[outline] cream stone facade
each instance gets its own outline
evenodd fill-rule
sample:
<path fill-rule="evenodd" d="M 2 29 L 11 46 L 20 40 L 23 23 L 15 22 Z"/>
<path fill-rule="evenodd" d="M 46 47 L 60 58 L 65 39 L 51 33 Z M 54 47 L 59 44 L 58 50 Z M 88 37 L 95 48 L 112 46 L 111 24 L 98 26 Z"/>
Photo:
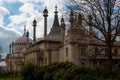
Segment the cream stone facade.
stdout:
<path fill-rule="evenodd" d="M 107 51 L 105 44 L 92 36 L 91 34 L 86 31 L 82 25 L 82 17 L 80 13 L 76 18 L 76 15 L 73 14 L 75 13 L 71 11 L 70 16 L 70 21 L 69 19 L 70 24 L 66 34 L 66 28 L 64 19 L 62 16 L 61 23 L 62 24 L 59 24 L 57 7 L 55 7 L 54 18 L 53 25 L 49 33 L 47 35 L 47 24 L 48 10 L 45 8 L 43 12 L 44 20 L 44 37 L 36 39 L 36 32 L 37 22 L 34 18 L 33 25 L 33 40 L 30 39 L 28 35 L 29 34 L 25 32 L 23 36 L 14 42 L 12 43 L 12 47 L 10 47 L 10 52 L 7 56 L 6 59 L 7 69 L 10 70 L 20 70 L 20 68 L 26 64 L 31 63 L 36 64 L 40 66 L 48 65 L 54 62 L 63 62 L 68 61 L 72 62 L 76 64 L 84 64 L 90 66 L 98 65 L 102 63 L 103 62 L 108 60 L 108 58 L 106 54 L 106 49 Z M 113 48 L 113 60 L 114 64 L 118 64 L 120 59 L 120 48 L 119 46 L 120 44 L 116 42 L 114 47 Z M 93 32 L 92 29 L 91 20 L 92 22 L 91 17 L 88 19 L 90 24 L 89 27 L 89 31 L 97 35 L 97 33 Z M 98 53 L 99 51 L 100 53 L 100 54 Z"/>
<path fill-rule="evenodd" d="M 27 37 L 27 35 L 28 31 L 26 34 L 26 32 L 22 35 L 24 36 L 22 36 L 16 40 L 14 41 L 16 42 L 12 42 L 9 47 L 10 47 L 9 54 L 7 54 L 7 56 L 5 60 L 6 62 L 7 69 L 8 71 L 11 70 L 19 70 L 23 67 L 25 63 L 24 64 L 25 60 L 25 52 L 24 54 L 25 50 L 25 47 L 26 49 L 27 45 L 32 43 L 32 40 L 31 39 Z"/>

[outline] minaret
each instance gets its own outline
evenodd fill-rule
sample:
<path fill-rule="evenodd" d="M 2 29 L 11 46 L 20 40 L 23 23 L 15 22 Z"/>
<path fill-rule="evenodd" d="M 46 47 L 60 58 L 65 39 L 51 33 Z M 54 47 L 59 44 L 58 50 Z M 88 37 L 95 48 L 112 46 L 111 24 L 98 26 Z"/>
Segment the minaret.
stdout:
<path fill-rule="evenodd" d="M 26 26 L 24 26 L 24 35 L 26 32 Z"/>
<path fill-rule="evenodd" d="M 57 6 L 55 6 L 55 10 L 54 14 L 55 12 L 54 17 L 54 21 L 52 27 L 54 28 L 55 27 L 59 27 L 58 15 Z"/>
<path fill-rule="evenodd" d="M 29 45 L 29 34 L 28 30 L 26 34 L 27 40 L 27 48 Z"/>
<path fill-rule="evenodd" d="M 74 13 L 71 9 L 70 17 L 70 21 L 69 19 L 70 25 L 70 27 L 73 27 L 74 19 Z"/>
<path fill-rule="evenodd" d="M 61 41 L 62 45 L 64 45 L 64 41 L 65 31 L 65 24 L 63 16 L 62 15 L 61 24 Z"/>
<path fill-rule="evenodd" d="M 11 47 L 12 53 L 13 55 L 14 43 L 13 41 Z"/>
<path fill-rule="evenodd" d="M 11 55 L 11 49 L 12 45 L 10 43 L 9 48 L 9 52 Z"/>
<path fill-rule="evenodd" d="M 89 32 L 92 33 L 92 17 L 93 16 L 89 15 L 89 23 L 88 21 L 89 27 Z"/>
<path fill-rule="evenodd" d="M 54 17 L 54 21 L 53 26 L 57 23 L 59 24 L 58 20 L 58 16 L 57 5 L 55 7 L 55 12 L 53 13 L 55 13 Z"/>
<path fill-rule="evenodd" d="M 92 28 L 92 16 L 90 15 L 88 16 L 89 20 L 88 24 L 89 26 L 89 42 L 93 42 L 93 37 L 92 33 L 93 35 Z"/>
<path fill-rule="evenodd" d="M 47 23 L 48 11 L 46 7 L 45 8 L 43 12 L 44 14 L 43 13 L 44 19 L 44 39 L 46 42 L 47 34 Z"/>
<path fill-rule="evenodd" d="M 59 18 L 58 17 L 57 5 L 55 7 L 55 13 L 54 11 L 55 15 L 55 18 Z"/>
<path fill-rule="evenodd" d="M 80 12 L 78 15 L 78 23 L 81 27 L 82 25 L 82 14 Z"/>
<path fill-rule="evenodd" d="M 36 42 L 36 30 L 37 22 L 34 17 L 33 24 L 33 42 Z"/>

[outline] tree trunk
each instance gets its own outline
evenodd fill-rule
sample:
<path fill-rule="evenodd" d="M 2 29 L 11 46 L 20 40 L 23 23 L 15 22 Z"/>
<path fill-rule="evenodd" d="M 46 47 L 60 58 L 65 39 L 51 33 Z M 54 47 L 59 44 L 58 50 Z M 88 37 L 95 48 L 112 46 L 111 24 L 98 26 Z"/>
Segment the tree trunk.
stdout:
<path fill-rule="evenodd" d="M 108 67 L 110 71 L 110 75 L 112 72 L 113 61 L 112 54 L 112 47 L 110 43 L 108 46 L 108 51 L 107 56 L 108 54 L 108 61 L 109 59 L 108 63 L 109 61 L 109 66 Z"/>

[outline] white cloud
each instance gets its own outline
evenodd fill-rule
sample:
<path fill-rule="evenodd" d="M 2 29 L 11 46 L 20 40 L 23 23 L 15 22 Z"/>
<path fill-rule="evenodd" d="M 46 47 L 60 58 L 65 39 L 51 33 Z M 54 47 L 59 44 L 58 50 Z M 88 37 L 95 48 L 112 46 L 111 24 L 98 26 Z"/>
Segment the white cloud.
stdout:
<path fill-rule="evenodd" d="M 31 0 L 18 0 L 23 3 L 24 3 L 19 9 L 20 12 L 22 12 L 18 15 L 13 15 L 9 17 L 10 21 L 11 21 L 9 25 L 8 24 L 9 28 L 13 28 L 17 30 L 18 31 L 22 31 L 24 27 L 25 24 L 29 32 L 31 33 L 33 32 L 32 27 L 33 29 L 32 24 L 32 22 L 34 18 L 35 17 L 38 23 L 37 24 L 37 30 L 36 28 L 37 32 L 37 37 L 39 37 L 43 36 L 44 24 L 44 20 L 43 13 L 39 12 L 44 10 L 44 6 L 46 5 L 49 12 L 48 15 L 49 15 L 48 18 L 48 32 L 52 26 L 53 21 L 54 17 L 55 5 L 58 5 L 58 12 L 59 10 L 59 9 L 63 7 L 63 5 L 59 4 L 63 2 L 60 0 L 53 0 L 55 1 L 51 0 L 53 1 L 49 0 L 33 0 L 35 1 Z M 41 3 L 45 3 L 42 5 L 42 4 L 40 5 L 35 3 L 39 3 L 37 2 Z M 61 17 L 61 13 L 59 13 L 59 18 Z M 23 24 L 21 25 L 19 24 L 24 23 L 24 26 Z"/>
<path fill-rule="evenodd" d="M 6 44 L 1 44 L 5 46 L 3 47 L 8 47 L 9 43 L 16 39 L 17 38 L 21 35 L 23 34 L 24 27 L 26 24 L 27 29 L 30 33 L 30 37 L 32 37 L 33 29 L 32 23 L 34 18 L 36 18 L 37 22 L 37 28 L 36 26 L 37 30 L 36 28 L 37 33 L 36 34 L 38 39 L 38 37 L 42 37 L 43 36 L 44 28 L 44 22 L 43 11 L 46 4 L 49 13 L 47 14 L 49 15 L 48 18 L 48 31 L 50 31 L 50 29 L 52 26 L 54 17 L 55 5 L 59 6 L 58 7 L 58 12 L 60 12 L 61 8 L 62 10 L 63 4 L 59 4 L 65 0 L 4 0 L 4 2 L 11 3 L 20 2 L 24 4 L 22 5 L 21 5 L 19 9 L 18 9 L 20 13 L 17 15 L 10 15 L 8 10 L 6 8 L 2 7 L 0 7 L 0 19 L 1 17 L 0 22 L 1 26 L 3 26 L 4 21 L 3 23 L 4 16 L 5 14 L 9 14 L 9 18 L 10 22 L 7 26 L 7 29 L 4 25 L 4 27 L 0 27 L 0 37 L 4 39 L 0 39 L 1 42 Z M 59 13 L 59 19 L 60 17 L 61 19 L 61 13 Z M 0 0 L 0 2 L 3 2 L 3 0 L 2 1 Z M 40 3 L 42 4 L 39 4 Z"/>
<path fill-rule="evenodd" d="M 9 11 L 5 8 L 1 6 L 0 7 L 0 14 L 9 14 Z"/>
<path fill-rule="evenodd" d="M 23 13 L 30 14 L 30 16 L 35 15 L 34 13 L 38 12 L 34 9 L 34 7 L 35 5 L 32 3 L 27 3 L 25 4 L 21 7 L 18 9 Z"/>
<path fill-rule="evenodd" d="M 3 25 L 4 24 L 3 19 L 4 19 L 4 15 L 9 14 L 9 11 L 5 8 L 1 6 L 0 7 L 0 25 Z"/>
<path fill-rule="evenodd" d="M 32 3 L 27 3 L 25 4 L 19 8 L 19 11 L 22 12 L 18 15 L 14 15 L 9 17 L 10 21 L 11 21 L 9 25 L 8 26 L 12 28 L 14 28 L 19 31 L 24 30 L 23 27 L 24 29 L 24 25 L 26 25 L 27 28 L 30 32 L 31 34 L 32 30 L 32 22 L 34 18 L 37 18 L 38 22 L 39 24 L 39 22 L 42 18 L 42 14 L 37 10 L 35 9 L 35 5 Z M 23 22 L 24 24 L 22 24 Z M 20 25 L 21 24 L 23 25 Z"/>
<path fill-rule="evenodd" d="M 14 37 L 13 34 L 20 35 L 22 34 L 16 31 L 16 30 L 5 27 L 1 27 L 0 25 L 0 32 L 1 30 L 0 34 L 0 38 L 3 39 L 5 39 L 3 37 L 10 39 L 8 37 Z M 11 35 L 12 36 L 10 36 L 10 35 Z M 7 40 L 6 39 L 6 41 L 7 41 Z"/>
<path fill-rule="evenodd" d="M 23 3 L 28 3 L 39 2 L 39 0 L 18 0 Z"/>
<path fill-rule="evenodd" d="M 9 48 L 9 44 L 13 41 L 17 39 L 19 37 L 20 37 L 21 34 L 17 32 L 15 31 L 17 30 L 7 28 L 5 27 L 1 27 L 0 25 L 0 46 L 2 46 L 4 55 L 3 55 L 4 57 L 7 52 L 8 52 Z"/>
<path fill-rule="evenodd" d="M 10 24 L 14 24 L 13 25 L 15 24 L 18 25 L 22 23 L 20 22 L 24 22 L 28 19 L 27 18 L 25 14 L 20 14 L 22 15 L 14 15 L 9 17 L 9 18 L 11 22 Z"/>
<path fill-rule="evenodd" d="M 1 2 L 13 3 L 17 2 L 19 0 L 1 0 Z"/>
<path fill-rule="evenodd" d="M 2 66 L 6 66 L 6 64 L 3 60 L 1 63 L 0 61 L 0 68 Z"/>

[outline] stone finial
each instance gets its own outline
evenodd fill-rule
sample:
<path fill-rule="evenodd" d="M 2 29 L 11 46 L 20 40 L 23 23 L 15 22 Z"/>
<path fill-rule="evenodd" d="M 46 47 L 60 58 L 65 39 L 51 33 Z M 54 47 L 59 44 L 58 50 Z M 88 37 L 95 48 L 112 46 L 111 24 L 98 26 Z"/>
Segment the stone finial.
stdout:
<path fill-rule="evenodd" d="M 37 27 L 35 26 L 37 26 L 37 22 L 35 18 L 34 18 L 33 22 L 33 26 Z"/>
<path fill-rule="evenodd" d="M 26 32 L 26 24 L 24 27 L 24 35 Z"/>
<path fill-rule="evenodd" d="M 46 5 L 45 8 L 43 12 L 43 16 L 46 17 L 48 17 L 48 11 Z"/>
<path fill-rule="evenodd" d="M 70 21 L 69 19 L 70 23 L 72 23 L 74 22 L 74 14 L 73 10 L 71 10 L 70 15 Z"/>

